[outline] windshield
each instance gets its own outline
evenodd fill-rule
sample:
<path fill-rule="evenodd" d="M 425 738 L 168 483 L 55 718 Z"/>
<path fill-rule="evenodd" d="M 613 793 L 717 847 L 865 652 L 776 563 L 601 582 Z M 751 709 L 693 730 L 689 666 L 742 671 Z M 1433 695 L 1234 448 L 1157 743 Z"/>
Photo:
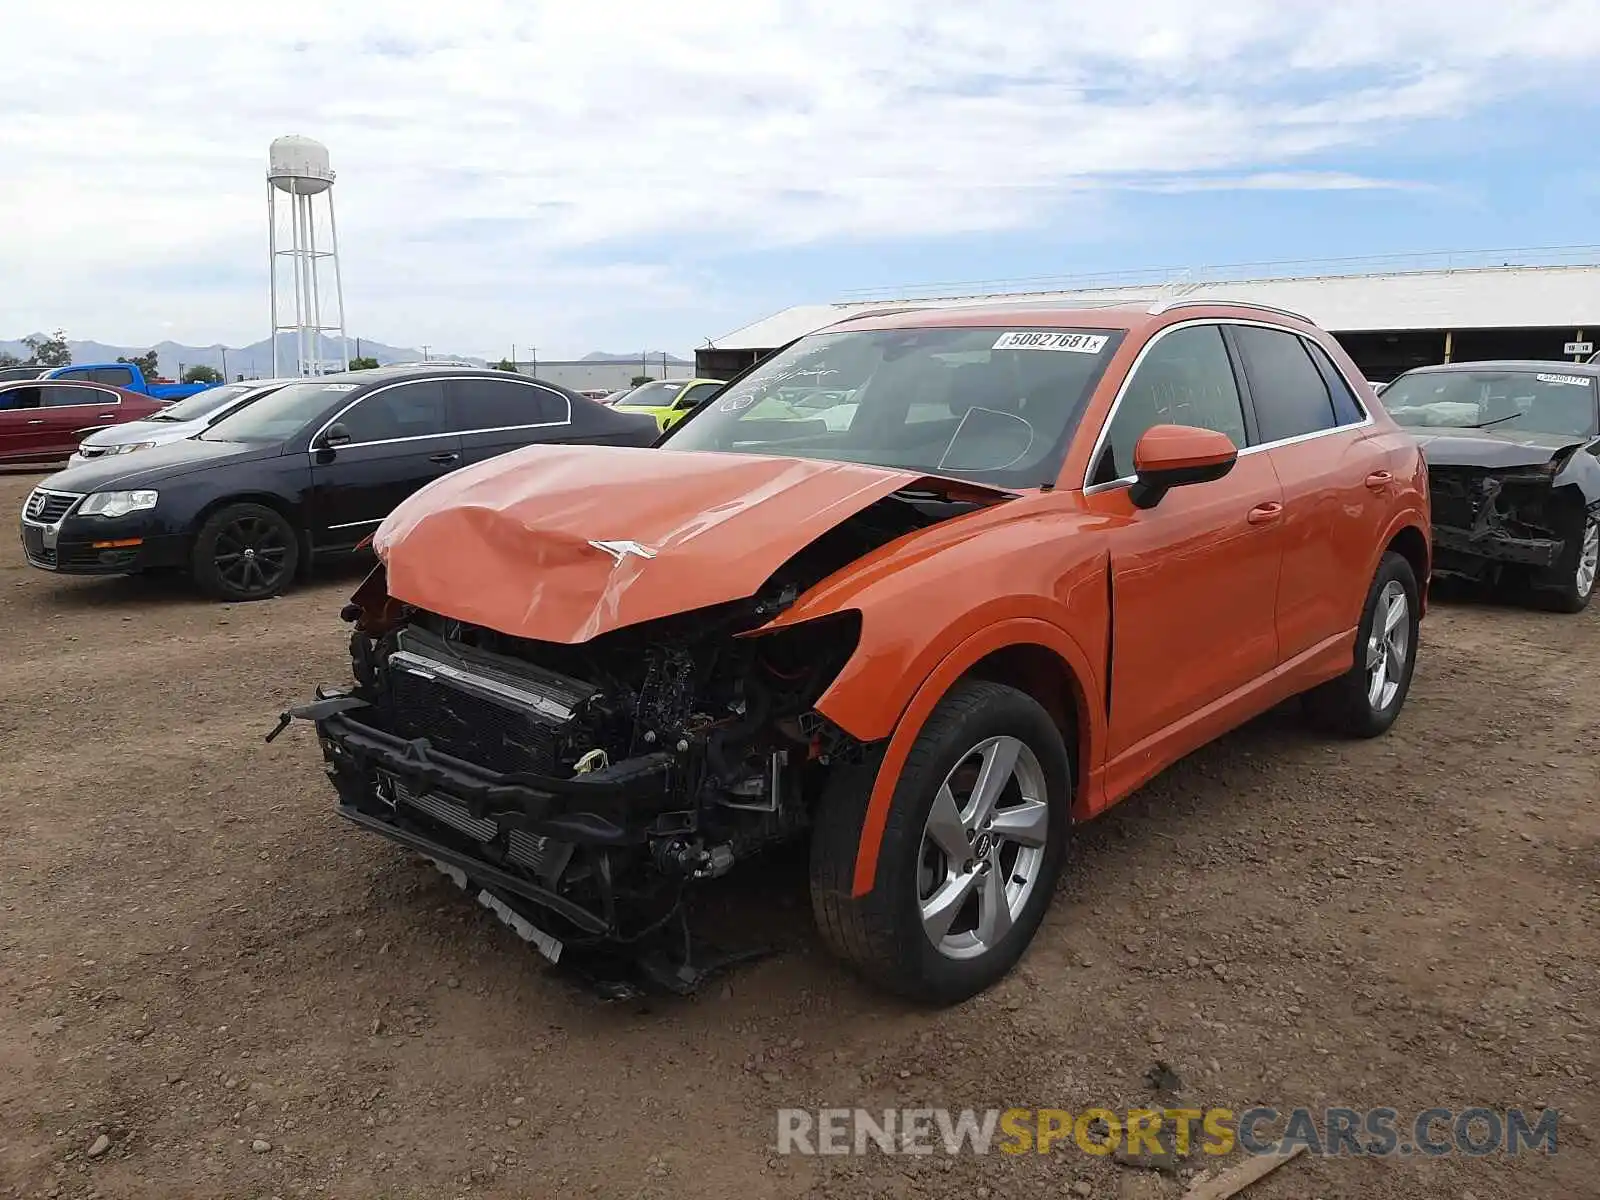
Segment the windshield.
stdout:
<path fill-rule="evenodd" d="M 681 381 L 655 381 L 640 386 L 627 393 L 614 404 L 619 407 L 663 407 L 670 406 L 683 386 Z"/>
<path fill-rule="evenodd" d="M 197 437 L 210 441 L 251 442 L 270 443 L 286 440 L 342 399 L 348 399 L 359 385 L 351 383 L 333 383 L 310 380 L 286 385 L 218 421 Z"/>
<path fill-rule="evenodd" d="M 164 421 L 187 421 L 202 418 L 219 411 L 261 386 L 254 383 L 239 383 L 209 388 L 172 404 L 150 419 Z"/>
<path fill-rule="evenodd" d="M 1409 427 L 1450 428 L 1487 428 L 1501 431 L 1539 433 L 1577 438 L 1590 436 L 1596 431 L 1596 404 L 1593 378 L 1554 371 L 1423 371 L 1401 376 L 1384 389 L 1381 402 L 1398 424 Z"/>
<path fill-rule="evenodd" d="M 781 351 L 679 424 L 663 444 L 665 448 L 770 454 L 843 461 L 954 476 L 1006 487 L 1035 487 L 1055 481 L 1069 439 L 1087 399 L 1124 334 L 1115 330 L 985 328 L 926 328 L 814 334 Z"/>

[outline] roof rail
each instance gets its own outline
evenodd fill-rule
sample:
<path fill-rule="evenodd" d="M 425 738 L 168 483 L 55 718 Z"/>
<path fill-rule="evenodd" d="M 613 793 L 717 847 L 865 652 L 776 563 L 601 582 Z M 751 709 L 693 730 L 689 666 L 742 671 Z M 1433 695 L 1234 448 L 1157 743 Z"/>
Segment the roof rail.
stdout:
<path fill-rule="evenodd" d="M 1172 309 L 1189 306 L 1224 306 L 1268 312 L 1290 317 L 1311 324 L 1316 324 L 1311 318 L 1302 313 L 1275 306 L 1255 302 L 1216 297 L 1195 298 L 1186 297 L 1162 299 L 1151 304 L 1147 311 L 1148 315 L 1158 315 Z"/>
<path fill-rule="evenodd" d="M 835 325 L 854 320 L 892 315 L 909 312 L 921 311 L 940 306 L 924 304 L 894 306 L 874 308 L 864 311 L 850 313 L 829 324 Z"/>

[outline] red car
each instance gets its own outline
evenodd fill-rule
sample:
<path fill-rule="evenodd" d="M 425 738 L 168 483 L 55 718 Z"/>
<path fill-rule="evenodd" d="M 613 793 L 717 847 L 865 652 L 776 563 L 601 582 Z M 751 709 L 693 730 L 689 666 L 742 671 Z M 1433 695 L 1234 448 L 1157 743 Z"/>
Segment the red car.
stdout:
<path fill-rule="evenodd" d="M 34 381 L 0 383 L 0 463 L 53 463 L 68 458 L 83 437 L 97 429 L 150 417 L 167 406 L 167 402 L 110 385 L 63 381 Z"/>

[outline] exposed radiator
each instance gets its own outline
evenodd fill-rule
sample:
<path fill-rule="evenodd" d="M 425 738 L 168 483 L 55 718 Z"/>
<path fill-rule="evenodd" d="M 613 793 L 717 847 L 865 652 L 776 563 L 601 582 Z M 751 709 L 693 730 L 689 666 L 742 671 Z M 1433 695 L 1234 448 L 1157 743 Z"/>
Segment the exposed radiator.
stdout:
<path fill-rule="evenodd" d="M 413 809 L 482 843 L 492 842 L 499 833 L 498 823 L 490 818 L 473 818 L 464 806 L 446 797 L 431 793 L 418 792 L 397 777 L 385 776 L 385 783 L 396 803 Z M 506 840 L 506 858 L 528 869 L 547 886 L 553 886 L 570 860 L 573 850 L 571 844 L 519 830 L 511 830 Z"/>

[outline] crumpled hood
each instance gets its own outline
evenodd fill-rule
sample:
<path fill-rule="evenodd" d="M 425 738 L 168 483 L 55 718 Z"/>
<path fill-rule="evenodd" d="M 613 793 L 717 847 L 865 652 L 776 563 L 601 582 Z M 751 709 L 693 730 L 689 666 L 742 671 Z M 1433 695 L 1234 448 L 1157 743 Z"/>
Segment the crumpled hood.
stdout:
<path fill-rule="evenodd" d="M 1584 443 L 1585 439 L 1554 433 L 1486 429 L 1480 430 L 1456 429 L 1431 433 L 1408 429 L 1416 439 L 1430 465 L 1479 467 L 1494 470 L 1534 467 L 1548 462 L 1558 450 L 1571 445 Z"/>
<path fill-rule="evenodd" d="M 1011 495 L 997 489 L 894 469 L 791 458 L 624 447 L 534 446 L 443 476 L 401 503 L 377 529 L 373 547 L 386 564 L 388 593 L 401 601 L 510 635 L 561 643 L 580 643 L 613 629 L 754 595 L 779 566 L 821 534 L 890 493 L 907 488 L 934 490 L 964 499 L 997 501 Z"/>

